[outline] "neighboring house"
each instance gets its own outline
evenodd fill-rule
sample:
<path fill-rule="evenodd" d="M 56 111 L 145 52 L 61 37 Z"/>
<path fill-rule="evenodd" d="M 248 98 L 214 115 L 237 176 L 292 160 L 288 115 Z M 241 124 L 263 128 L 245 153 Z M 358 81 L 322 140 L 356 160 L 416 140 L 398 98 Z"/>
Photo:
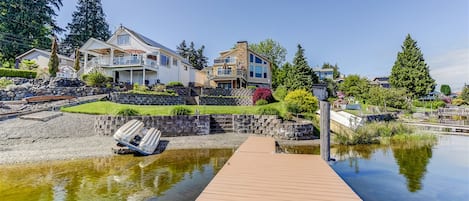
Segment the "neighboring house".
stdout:
<path fill-rule="evenodd" d="M 271 70 L 271 64 L 269 60 L 261 55 L 249 49 L 247 41 L 239 41 L 233 49 L 221 52 L 219 57 L 214 60 L 213 66 L 204 69 L 207 74 L 207 79 L 206 86 L 222 88 L 246 88 L 247 86 L 266 87 L 271 88 L 271 79 L 272 75 Z"/>
<path fill-rule="evenodd" d="M 320 81 L 327 79 L 325 78 L 333 79 L 333 75 L 334 69 L 330 68 L 323 69 L 321 68 L 313 68 L 313 72 L 317 75 Z"/>
<path fill-rule="evenodd" d="M 373 79 L 370 83 L 373 85 L 377 85 L 384 88 L 390 88 L 389 77 L 377 77 Z"/>
<path fill-rule="evenodd" d="M 167 83 L 173 81 L 177 81 L 181 82 L 185 85 L 202 85 L 204 81 L 204 76 L 200 76 L 200 72 L 192 67 L 187 61 L 174 51 L 124 26 L 120 26 L 112 36 L 107 41 L 103 41 L 93 38 L 91 38 L 78 50 L 83 53 L 85 62 L 83 66 L 84 73 L 89 73 L 94 70 L 102 71 L 109 76 L 113 77 L 115 82 L 137 83 L 141 84 L 150 85 L 158 83 Z"/>
<path fill-rule="evenodd" d="M 17 57 L 16 56 L 16 60 L 20 63 L 24 60 L 31 60 L 35 62 L 39 67 L 40 68 L 46 70 L 49 68 L 48 65 L 51 52 L 44 50 L 34 48 L 32 49 Z M 63 55 L 58 54 L 59 62 L 59 73 L 58 71 L 56 77 L 72 78 L 76 78 L 77 75 L 75 70 L 73 69 L 74 59 Z"/>

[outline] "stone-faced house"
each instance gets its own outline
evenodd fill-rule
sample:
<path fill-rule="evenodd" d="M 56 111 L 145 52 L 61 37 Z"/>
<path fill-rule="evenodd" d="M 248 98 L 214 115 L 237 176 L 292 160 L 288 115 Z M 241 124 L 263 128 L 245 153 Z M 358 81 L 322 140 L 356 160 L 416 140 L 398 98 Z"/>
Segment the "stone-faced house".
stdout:
<path fill-rule="evenodd" d="M 200 76 L 201 72 L 191 66 L 188 61 L 173 50 L 162 45 L 126 27 L 122 26 L 115 31 L 115 33 L 106 41 L 102 41 L 91 37 L 79 50 L 84 56 L 83 73 L 88 73 L 94 70 L 98 70 L 103 72 L 109 76 L 113 77 L 116 82 L 136 83 L 148 85 L 159 83 L 167 83 L 173 81 L 178 81 L 186 85 L 200 85 L 204 82 L 203 77 Z"/>
<path fill-rule="evenodd" d="M 207 86 L 222 88 L 246 88 L 247 86 L 266 87 L 270 88 L 272 80 L 271 62 L 263 56 L 249 49 L 247 41 L 237 42 L 236 47 L 232 49 L 220 52 L 220 56 L 214 60 L 213 66 L 204 69 L 207 74 L 208 79 L 205 84 Z"/>
<path fill-rule="evenodd" d="M 44 50 L 34 48 L 16 57 L 17 62 L 20 63 L 24 60 L 28 60 L 33 61 L 40 67 L 37 67 L 47 71 L 51 52 Z M 73 69 L 74 59 L 63 55 L 58 54 L 59 62 L 59 72 L 57 72 L 57 77 L 72 78 L 76 78 L 77 76 L 75 69 Z"/>

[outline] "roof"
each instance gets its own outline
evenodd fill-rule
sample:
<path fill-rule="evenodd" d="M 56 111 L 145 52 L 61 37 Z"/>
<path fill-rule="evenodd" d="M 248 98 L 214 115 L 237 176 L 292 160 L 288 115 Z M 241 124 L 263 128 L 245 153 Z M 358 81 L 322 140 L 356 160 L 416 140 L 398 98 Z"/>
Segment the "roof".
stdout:
<path fill-rule="evenodd" d="M 122 27 L 135 36 L 143 42 L 150 46 L 165 50 L 166 51 L 180 56 L 177 52 L 155 41 L 141 34 L 130 29 L 126 27 L 122 26 Z M 186 64 L 191 64 L 184 58 L 181 60 Z M 180 57 L 182 58 L 182 56 Z"/>
<path fill-rule="evenodd" d="M 16 59 L 21 59 L 21 58 L 26 56 L 26 55 L 30 54 L 35 51 L 45 54 L 47 54 L 49 57 L 51 54 L 52 53 L 48 51 L 35 48 L 32 49 L 16 57 Z M 57 54 L 60 59 L 64 59 L 68 60 L 73 61 L 73 58 L 68 57 L 63 55 Z"/>
<path fill-rule="evenodd" d="M 313 68 L 313 71 L 316 72 L 332 72 L 335 70 L 332 68 Z"/>

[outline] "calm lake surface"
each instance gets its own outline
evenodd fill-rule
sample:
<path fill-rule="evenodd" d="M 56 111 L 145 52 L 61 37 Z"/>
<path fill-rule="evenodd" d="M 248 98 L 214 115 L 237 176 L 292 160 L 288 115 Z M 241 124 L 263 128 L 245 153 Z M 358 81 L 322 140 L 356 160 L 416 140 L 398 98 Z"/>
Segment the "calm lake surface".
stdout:
<path fill-rule="evenodd" d="M 193 150 L 168 150 L 161 154 L 146 157 L 122 156 L 69 161 L 63 161 L 35 164 L 11 165 L 0 165 L 0 201 L 37 200 L 169 200 L 173 201 L 184 200 L 194 200 L 223 166 L 233 153 L 233 149 L 195 149 Z M 413 142 L 382 145 L 348 146 L 337 146 L 332 149 L 333 157 L 338 161 L 330 163 L 335 171 L 365 200 L 468 200 L 469 196 L 469 137 L 455 136 L 438 136 L 438 141 L 430 143 L 417 143 Z M 281 147 L 287 153 L 308 153 L 319 154 L 319 147 Z"/>

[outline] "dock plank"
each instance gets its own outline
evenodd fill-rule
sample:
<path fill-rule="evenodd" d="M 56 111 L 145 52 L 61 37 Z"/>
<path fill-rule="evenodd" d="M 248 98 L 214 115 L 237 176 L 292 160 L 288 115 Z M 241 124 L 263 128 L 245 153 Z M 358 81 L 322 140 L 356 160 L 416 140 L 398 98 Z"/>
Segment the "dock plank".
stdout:
<path fill-rule="evenodd" d="M 198 201 L 217 200 L 221 201 L 242 200 L 349 200 L 361 200 L 357 194 L 342 180 L 326 162 L 316 155 L 275 154 L 275 139 L 268 137 L 256 137 L 252 136 L 247 139 L 238 149 L 200 195 L 197 199 Z"/>

